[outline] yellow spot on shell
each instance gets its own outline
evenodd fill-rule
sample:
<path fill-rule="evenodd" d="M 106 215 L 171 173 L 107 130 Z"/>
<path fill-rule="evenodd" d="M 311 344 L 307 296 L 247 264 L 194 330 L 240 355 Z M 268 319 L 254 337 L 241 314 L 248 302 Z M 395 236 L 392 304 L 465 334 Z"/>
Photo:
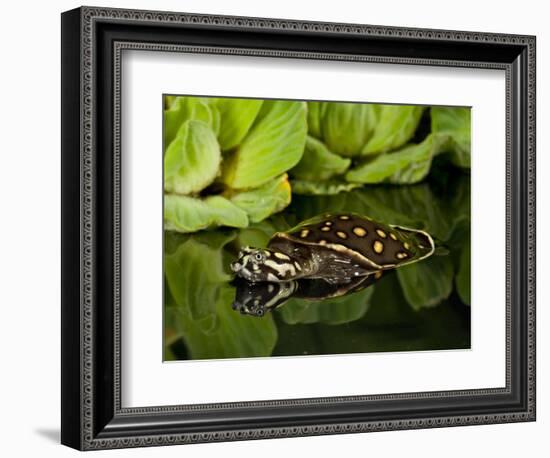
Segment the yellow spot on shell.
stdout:
<path fill-rule="evenodd" d="M 398 252 L 396 255 L 397 258 L 400 259 L 404 259 L 408 257 L 408 254 L 404 252 Z"/>
<path fill-rule="evenodd" d="M 364 237 L 367 233 L 367 232 L 364 228 L 360 227 L 354 227 L 353 230 L 354 234 L 359 237 Z"/>
<path fill-rule="evenodd" d="M 327 241 L 323 239 L 318 242 L 320 246 L 321 245 L 326 245 L 327 243 Z"/>
<path fill-rule="evenodd" d="M 336 234 L 338 237 L 343 239 L 347 239 L 347 234 L 345 232 L 339 231 L 337 232 L 336 233 Z"/>
<path fill-rule="evenodd" d="M 386 234 L 383 230 L 379 229 L 376 229 L 376 233 L 382 238 L 386 238 L 387 235 Z"/>
<path fill-rule="evenodd" d="M 397 238 L 394 233 L 391 233 L 389 234 L 390 238 L 391 238 L 395 241 L 397 241 Z"/>
<path fill-rule="evenodd" d="M 373 250 L 378 254 L 382 253 L 384 249 L 384 246 L 382 242 L 378 240 L 376 240 L 373 244 Z"/>
<path fill-rule="evenodd" d="M 404 248 L 408 250 L 410 247 L 409 243 L 406 242 L 403 244 Z"/>
<path fill-rule="evenodd" d="M 303 238 L 307 237 L 310 231 L 307 229 L 303 229 L 300 233 L 300 237 Z"/>
<path fill-rule="evenodd" d="M 382 271 L 378 271 L 374 273 L 374 274 L 375 279 L 379 280 L 377 279 L 381 278 L 382 274 Z"/>
<path fill-rule="evenodd" d="M 346 215 L 341 215 L 340 214 L 339 219 L 344 220 L 349 220 L 350 218 L 350 216 Z"/>
<path fill-rule="evenodd" d="M 333 222 L 331 221 L 326 221 L 323 223 L 327 226 L 332 226 Z"/>
<path fill-rule="evenodd" d="M 321 231 L 326 232 L 331 230 L 332 229 L 328 226 L 325 226 L 321 228 Z"/>

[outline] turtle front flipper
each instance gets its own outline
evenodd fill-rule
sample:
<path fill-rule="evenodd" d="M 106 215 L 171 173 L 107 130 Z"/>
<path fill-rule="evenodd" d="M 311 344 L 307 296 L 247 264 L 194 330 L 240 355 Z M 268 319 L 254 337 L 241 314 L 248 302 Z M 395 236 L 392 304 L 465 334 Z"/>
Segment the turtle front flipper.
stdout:
<path fill-rule="evenodd" d="M 347 252 L 341 252 L 336 249 L 316 249 L 312 254 L 313 261 L 318 267 L 316 272 L 309 277 L 323 279 L 331 284 L 348 284 L 354 281 L 358 278 L 362 278 L 373 274 L 371 267 L 359 262 L 353 257 L 348 255 Z"/>

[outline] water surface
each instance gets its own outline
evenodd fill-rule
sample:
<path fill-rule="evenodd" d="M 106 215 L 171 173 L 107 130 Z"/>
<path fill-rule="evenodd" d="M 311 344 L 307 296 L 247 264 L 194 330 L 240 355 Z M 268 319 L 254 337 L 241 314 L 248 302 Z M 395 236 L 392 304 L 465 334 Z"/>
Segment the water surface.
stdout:
<path fill-rule="evenodd" d="M 164 309 L 165 331 L 165 360 L 207 359 L 427 350 L 470 349 L 470 179 L 468 173 L 436 173 L 437 178 L 414 186 L 369 186 L 331 196 L 313 196 L 293 195 L 291 206 L 264 221 L 242 230 L 220 229 L 189 234 L 165 233 L 165 294 Z M 440 248 L 437 254 L 423 261 L 385 273 L 380 279 L 367 287 L 351 294 L 329 299 L 293 297 L 278 307 L 258 317 L 240 313 L 232 307 L 236 297 L 236 287 L 229 266 L 235 259 L 241 246 L 265 247 L 273 232 L 288 229 L 303 220 L 321 213 L 346 211 L 367 215 L 379 221 L 427 230 Z"/>

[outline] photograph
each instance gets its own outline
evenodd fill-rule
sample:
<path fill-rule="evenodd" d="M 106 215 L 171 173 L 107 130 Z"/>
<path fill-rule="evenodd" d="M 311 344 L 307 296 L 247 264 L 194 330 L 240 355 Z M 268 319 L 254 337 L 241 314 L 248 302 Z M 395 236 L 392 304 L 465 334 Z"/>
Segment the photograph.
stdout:
<path fill-rule="evenodd" d="M 44 147 L 33 150 L 40 163 L 17 151 L 29 134 L 29 122 L 14 122 L 12 156 L 24 159 L 12 172 L 11 193 L 21 188 L 21 171 L 34 173 L 28 199 L 7 199 L 20 209 L 11 226 L 32 241 L 26 201 L 33 203 L 34 221 L 54 221 L 60 284 L 41 274 L 36 292 L 55 285 L 62 311 L 32 321 L 37 327 L 58 330 L 58 339 L 38 338 L 42 344 L 55 346 L 56 360 L 39 359 L 28 367 L 27 378 L 61 369 L 38 393 L 52 408 L 37 407 L 35 449 L 43 453 L 56 425 L 65 452 L 204 444 L 215 452 L 237 440 L 255 456 L 274 447 L 332 455 L 350 447 L 378 453 L 426 452 L 426 440 L 439 452 L 452 442 L 466 446 L 452 449 L 460 456 L 477 452 L 484 441 L 496 444 L 499 456 L 519 455 L 542 437 L 537 392 L 538 352 L 537 317 L 536 169 L 537 129 L 537 73 L 541 68 L 537 49 L 548 34 L 543 20 L 528 7 L 495 18 L 494 8 L 481 6 L 438 11 L 436 2 L 423 8 L 398 0 L 400 6 L 336 7 L 329 13 L 292 3 L 286 10 L 256 2 L 236 10 L 239 1 L 205 8 L 203 0 L 180 11 L 178 5 L 142 5 L 66 6 L 61 15 L 61 32 L 51 25 L 60 12 L 34 23 L 58 53 L 54 91 L 36 87 L 43 107 L 56 107 L 61 114 L 36 123 L 32 138 L 61 143 L 61 160 L 45 160 Z M 8 306 L 28 312 L 18 301 L 28 286 L 28 256 L 21 257 L 21 243 L 9 243 L 21 260 L 11 268 L 23 281 Z M 60 217 L 43 205 L 41 179 L 50 183 L 59 178 Z M 10 119 L 26 120 L 22 89 L 8 84 L 17 107 Z M 52 255 L 35 257 L 46 267 L 30 270 L 51 273 Z M 11 46 L 22 56 L 43 58 L 49 54 Z M 24 414 L 26 403 L 15 402 L 13 418 Z M 21 369 L 21 354 L 36 354 L 30 346 L 28 352 L 11 352 Z M 13 446 L 29 443 L 22 428 Z M 9 327 L 21 334 L 21 320 L 12 319 Z M 6 73 L 28 84 L 20 70 Z M 52 410 L 51 422 L 43 421 L 44 412 Z M 22 341 L 15 332 L 10 343 Z"/>
<path fill-rule="evenodd" d="M 163 361 L 175 361 L 396 352 L 471 349 L 470 288 L 470 230 L 471 106 L 430 106 L 351 101 L 288 100 L 177 94 L 162 94 L 163 144 L 164 294 L 164 324 Z"/>

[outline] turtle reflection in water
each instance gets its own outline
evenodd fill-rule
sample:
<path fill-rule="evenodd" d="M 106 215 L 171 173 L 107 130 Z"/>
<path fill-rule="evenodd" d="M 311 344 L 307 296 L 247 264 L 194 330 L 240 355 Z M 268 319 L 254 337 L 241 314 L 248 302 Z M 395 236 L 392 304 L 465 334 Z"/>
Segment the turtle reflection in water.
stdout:
<path fill-rule="evenodd" d="M 304 279 L 281 282 L 250 282 L 239 278 L 234 282 L 236 287 L 236 296 L 231 308 L 244 314 L 260 317 L 272 310 L 283 305 L 292 297 L 315 301 L 343 296 L 360 291 L 372 285 L 382 276 L 383 272 L 379 271 L 366 276 L 357 277 L 344 284 L 330 283 L 322 279 Z"/>
<path fill-rule="evenodd" d="M 230 265 L 236 275 L 250 282 L 286 282 L 299 279 L 322 279 L 329 283 L 336 284 L 350 283 L 355 278 L 368 276 L 375 272 L 392 269 L 425 259 L 433 254 L 435 249 L 433 239 L 427 232 L 374 221 L 369 217 L 351 213 L 329 215 L 325 214 L 305 221 L 289 231 L 275 233 L 265 249 L 246 247 L 242 249 L 237 260 Z"/>

